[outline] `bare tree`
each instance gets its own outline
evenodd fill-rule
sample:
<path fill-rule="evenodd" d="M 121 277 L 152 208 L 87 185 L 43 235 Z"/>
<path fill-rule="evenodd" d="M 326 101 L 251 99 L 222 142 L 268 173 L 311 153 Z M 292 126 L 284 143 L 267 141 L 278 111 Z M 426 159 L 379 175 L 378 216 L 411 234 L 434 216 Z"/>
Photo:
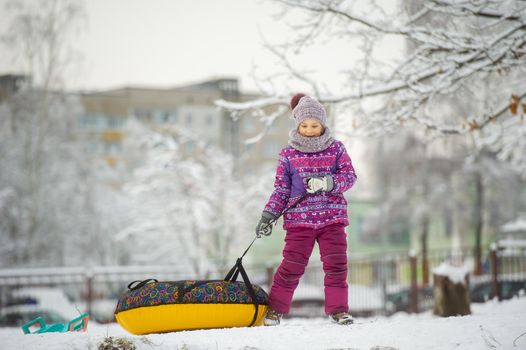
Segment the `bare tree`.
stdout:
<path fill-rule="evenodd" d="M 339 105 L 353 112 L 348 121 L 353 124 L 353 133 L 379 134 L 396 131 L 401 127 L 419 129 L 428 138 L 457 135 L 473 135 L 483 144 L 498 152 L 499 157 L 512 163 L 522 175 L 526 177 L 526 155 L 518 150 L 524 145 L 524 117 L 526 113 L 526 84 L 523 78 L 526 67 L 526 4 L 522 1 L 487 0 L 469 1 L 430 0 L 415 2 L 402 2 L 412 6 L 411 12 L 402 6 L 388 13 L 373 1 L 324 0 L 320 1 L 277 0 L 290 10 L 301 11 L 304 16 L 300 24 L 291 27 L 297 35 L 294 39 L 282 44 L 273 43 L 268 45 L 282 67 L 275 75 L 266 79 L 267 92 L 276 97 L 242 104 L 218 103 L 230 109 L 259 108 L 270 103 L 286 103 L 289 98 L 275 87 L 287 79 L 307 88 L 325 102 Z M 331 89 L 316 74 L 315 63 L 308 68 L 299 64 L 299 58 L 316 42 L 337 42 L 343 45 L 354 45 L 357 58 L 349 60 L 349 69 L 341 73 L 347 84 Z M 401 57 L 392 56 L 384 60 L 377 52 L 386 40 L 411 46 L 410 53 Z M 466 106 L 467 114 L 456 114 L 447 104 L 456 99 Z"/>
<path fill-rule="evenodd" d="M 397 7 L 390 8 L 391 3 L 378 1 L 312 0 L 275 0 L 285 8 L 279 19 L 286 22 L 290 12 L 303 16 L 290 25 L 293 38 L 281 43 L 268 43 L 267 47 L 277 60 L 276 73 L 269 77 L 260 78 L 260 87 L 268 96 L 259 100 L 242 103 L 218 101 L 218 105 L 236 112 L 248 109 L 262 109 L 271 104 L 287 104 L 290 92 L 298 91 L 298 86 L 309 91 L 330 106 L 341 136 L 367 136 L 370 144 L 373 136 L 392 134 L 396 141 L 378 142 L 375 159 L 369 161 L 380 175 L 378 186 L 381 205 L 373 226 L 377 232 L 391 232 L 394 221 L 413 223 L 413 231 L 419 231 L 421 252 L 427 252 L 430 222 L 437 212 L 442 212 L 447 229 L 458 244 L 466 243 L 465 236 L 473 230 L 476 260 L 475 269 L 480 272 L 482 232 L 499 229 L 484 217 L 492 211 L 486 193 L 492 193 L 502 180 L 518 189 L 513 198 L 499 198 L 506 206 L 521 196 L 521 186 L 513 185 L 513 170 L 526 180 L 526 123 L 526 81 L 523 77 L 526 70 L 526 3 L 522 1 L 489 0 L 467 1 L 433 0 L 420 1 L 402 0 Z M 326 49 L 343 45 L 354 49 L 346 70 L 335 72 L 320 66 L 316 59 L 308 60 L 313 48 L 323 46 L 323 55 L 339 54 Z M 326 86 L 324 76 L 337 72 L 343 83 L 337 86 Z M 433 154 L 437 146 L 445 150 L 444 154 Z M 398 52 L 386 51 L 387 46 Z"/>
<path fill-rule="evenodd" d="M 61 90 L 64 86 L 64 78 L 68 70 L 78 63 L 79 55 L 72 46 L 72 39 L 81 29 L 86 17 L 85 10 L 81 2 L 73 0 L 47 0 L 38 2 L 16 1 L 8 1 L 5 6 L 7 17 L 11 19 L 7 32 L 0 36 L 4 45 L 10 49 L 9 53 L 16 69 L 30 75 L 33 87 L 42 91 Z"/>
<path fill-rule="evenodd" d="M 171 125 L 150 129 L 138 122 L 129 122 L 125 144 L 127 154 L 140 154 L 140 160 L 133 171 L 133 177 L 125 184 L 124 189 L 131 204 L 128 226 L 114 236 L 115 240 L 129 251 L 132 263 L 170 263 L 202 277 L 211 271 L 223 271 L 233 263 L 233 257 L 242 242 L 248 243 L 254 234 L 254 224 L 269 188 L 263 190 L 261 181 L 247 178 L 241 179 L 235 175 L 233 158 L 214 146 L 206 144 L 190 131 Z M 196 151 L 190 158 L 181 151 L 187 141 L 192 142 Z"/>
<path fill-rule="evenodd" d="M 74 52 L 71 47 L 71 40 L 85 13 L 79 1 L 50 0 L 39 2 L 9 2 L 6 8 L 10 22 L 6 33 L 2 33 L 2 48 L 14 58 L 13 70 L 21 70 L 26 78 L 26 84 L 6 95 L 0 105 L 0 191 L 11 209 L 3 214 L 9 220 L 0 229 L 3 237 L 8 237 L 7 251 L 3 252 L 0 264 L 9 266 L 42 264 L 59 265 L 72 264 L 111 263 L 110 242 L 104 242 L 104 232 L 97 225 L 102 219 L 97 196 L 98 192 L 93 172 L 75 138 L 77 120 L 82 112 L 78 95 L 63 93 L 63 79 L 70 64 L 74 63 Z"/>

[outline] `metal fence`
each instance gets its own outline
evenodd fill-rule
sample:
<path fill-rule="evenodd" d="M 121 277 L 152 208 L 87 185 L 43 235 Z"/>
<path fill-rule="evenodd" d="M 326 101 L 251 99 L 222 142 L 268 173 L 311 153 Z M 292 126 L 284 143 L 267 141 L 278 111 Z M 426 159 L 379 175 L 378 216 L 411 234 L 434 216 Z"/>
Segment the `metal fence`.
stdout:
<path fill-rule="evenodd" d="M 349 304 L 351 312 L 357 316 L 388 315 L 398 311 L 418 312 L 430 309 L 433 305 L 432 270 L 444 261 L 454 265 L 465 265 L 474 267 L 473 248 L 453 250 L 437 250 L 429 251 L 425 260 L 422 255 L 396 252 L 373 256 L 351 256 L 348 264 Z M 120 294 L 125 291 L 128 283 L 149 278 L 167 281 L 204 278 L 189 274 L 187 269 L 170 266 L 117 266 L 119 267 L 10 269 L 0 270 L 0 307 L 7 308 L 13 299 L 14 291 L 29 287 L 35 290 L 42 289 L 53 289 L 63 291 L 75 309 L 90 312 L 94 319 L 101 322 L 113 321 L 113 310 Z M 505 281 L 526 281 L 526 254 L 524 249 L 512 252 L 503 249 L 486 252 L 482 262 L 482 275 L 470 275 L 469 279 L 473 285 L 486 284 L 490 290 L 483 298 L 497 297 L 506 299 L 499 284 Z M 324 301 L 323 279 L 324 275 L 321 263 L 312 258 L 294 296 L 291 316 L 300 316 L 311 317 L 324 315 L 323 305 Z M 253 283 L 260 285 L 268 291 L 276 266 L 246 265 L 246 269 Z M 224 277 L 220 271 L 210 271 L 205 278 L 212 279 L 220 279 Z"/>
<path fill-rule="evenodd" d="M 350 312 L 358 316 L 389 315 L 398 311 L 419 312 L 431 309 L 434 304 L 433 277 L 433 269 L 446 262 L 454 266 L 464 266 L 475 272 L 474 248 L 468 247 L 454 250 L 431 250 L 426 255 L 397 252 L 361 257 L 351 256 L 348 263 L 349 301 Z M 475 301 L 481 301 L 496 297 L 500 299 L 507 298 L 518 293 L 520 288 L 526 288 L 526 250 L 507 251 L 503 249 L 489 250 L 483 255 L 479 274 L 469 273 L 468 280 L 472 289 L 483 287 L 481 296 L 476 296 Z M 324 276 L 321 264 L 313 260 L 307 268 L 293 300 L 292 314 L 297 313 L 303 315 L 308 313 L 302 311 L 303 304 L 308 304 L 310 315 L 323 315 L 323 280 Z M 521 282 L 511 287 L 504 282 L 508 281 Z M 509 288 L 516 289 L 505 293 Z M 317 303 L 317 309 L 313 308 Z"/>

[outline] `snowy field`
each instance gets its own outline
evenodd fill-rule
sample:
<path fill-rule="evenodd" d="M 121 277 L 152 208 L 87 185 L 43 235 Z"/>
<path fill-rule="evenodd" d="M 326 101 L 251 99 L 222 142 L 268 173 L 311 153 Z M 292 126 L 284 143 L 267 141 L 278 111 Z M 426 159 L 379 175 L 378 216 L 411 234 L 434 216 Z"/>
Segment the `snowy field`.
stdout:
<path fill-rule="evenodd" d="M 477 350 L 492 349 L 526 349 L 526 335 L 521 336 L 526 330 L 526 297 L 505 301 L 500 303 L 493 301 L 483 304 L 472 304 L 473 315 L 462 317 L 438 318 L 429 313 L 414 315 L 400 313 L 388 318 L 377 318 L 357 319 L 355 324 L 347 327 L 330 324 L 327 319 L 292 319 L 283 321 L 281 326 L 273 327 L 241 328 L 191 331 L 143 336 L 131 336 L 116 324 L 104 325 L 90 324 L 86 333 L 52 333 L 37 335 L 23 335 L 20 329 L 4 328 L 0 330 L 0 349 L 25 349 L 29 350 L 48 349 L 96 349 L 106 336 L 125 337 L 133 342 L 137 349 L 145 350 L 160 349 L 198 350 L 205 349 L 242 349 L 246 350 L 269 349 L 361 349 L 373 350 L 414 349 L 440 350 L 447 349 Z"/>

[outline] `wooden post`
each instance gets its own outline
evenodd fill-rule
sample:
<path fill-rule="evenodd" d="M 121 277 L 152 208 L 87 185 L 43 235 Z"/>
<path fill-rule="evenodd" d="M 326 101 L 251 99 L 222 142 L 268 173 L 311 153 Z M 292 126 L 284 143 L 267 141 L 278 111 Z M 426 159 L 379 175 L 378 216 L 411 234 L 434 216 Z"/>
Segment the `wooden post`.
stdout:
<path fill-rule="evenodd" d="M 429 275 L 428 252 L 428 241 L 429 221 L 429 217 L 426 213 L 423 218 L 422 227 L 421 243 L 422 259 L 422 284 L 424 287 L 429 285 Z"/>
<path fill-rule="evenodd" d="M 386 279 L 383 279 L 382 282 L 382 298 L 383 314 L 386 315 L 387 315 L 387 283 Z"/>
<path fill-rule="evenodd" d="M 410 254 L 410 260 L 411 282 L 411 301 L 410 312 L 413 313 L 418 313 L 418 297 L 417 274 L 417 258 L 415 254 Z"/>
<path fill-rule="evenodd" d="M 467 315 L 471 313 L 470 307 L 469 288 L 469 276 L 468 269 L 464 267 L 455 267 L 447 263 L 443 263 L 433 270 L 434 286 L 433 290 L 434 294 L 434 307 L 433 312 L 435 315 L 445 317 L 461 315 Z M 456 276 L 463 274 L 462 281 Z"/>
<path fill-rule="evenodd" d="M 501 300 L 499 284 L 498 279 L 498 263 L 497 246 L 494 244 L 492 244 L 490 252 L 491 275 L 492 287 L 492 298 L 498 297 L 498 300 Z"/>
<path fill-rule="evenodd" d="M 475 264 L 474 275 L 481 275 L 482 273 L 481 255 L 482 249 L 482 240 L 483 222 L 484 194 L 483 180 L 480 171 L 475 174 L 475 179 L 476 193 L 474 213 L 475 233 Z"/>
<path fill-rule="evenodd" d="M 427 254 L 426 253 L 423 257 L 422 262 L 422 270 L 423 286 L 426 287 L 429 285 L 429 266 Z"/>
<path fill-rule="evenodd" d="M 91 270 L 89 270 L 86 274 L 86 289 L 87 287 L 86 304 L 87 311 L 91 316 L 93 297 L 93 274 Z"/>

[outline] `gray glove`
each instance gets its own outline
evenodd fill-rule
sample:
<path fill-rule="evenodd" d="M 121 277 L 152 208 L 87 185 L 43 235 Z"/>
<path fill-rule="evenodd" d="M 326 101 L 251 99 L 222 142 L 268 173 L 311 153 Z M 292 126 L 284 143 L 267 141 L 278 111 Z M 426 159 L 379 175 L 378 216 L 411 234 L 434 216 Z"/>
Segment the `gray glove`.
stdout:
<path fill-rule="evenodd" d="M 325 175 L 327 176 L 319 177 L 313 177 L 308 179 L 307 182 L 307 192 L 312 194 L 321 191 L 325 191 L 327 192 L 332 190 L 334 186 L 333 179 L 331 175 Z"/>
<path fill-rule="evenodd" d="M 256 228 L 256 236 L 260 239 L 261 235 L 268 236 L 272 233 L 272 227 L 273 221 L 275 221 L 277 217 L 273 214 L 269 212 L 265 211 L 263 211 L 261 218 Z"/>

